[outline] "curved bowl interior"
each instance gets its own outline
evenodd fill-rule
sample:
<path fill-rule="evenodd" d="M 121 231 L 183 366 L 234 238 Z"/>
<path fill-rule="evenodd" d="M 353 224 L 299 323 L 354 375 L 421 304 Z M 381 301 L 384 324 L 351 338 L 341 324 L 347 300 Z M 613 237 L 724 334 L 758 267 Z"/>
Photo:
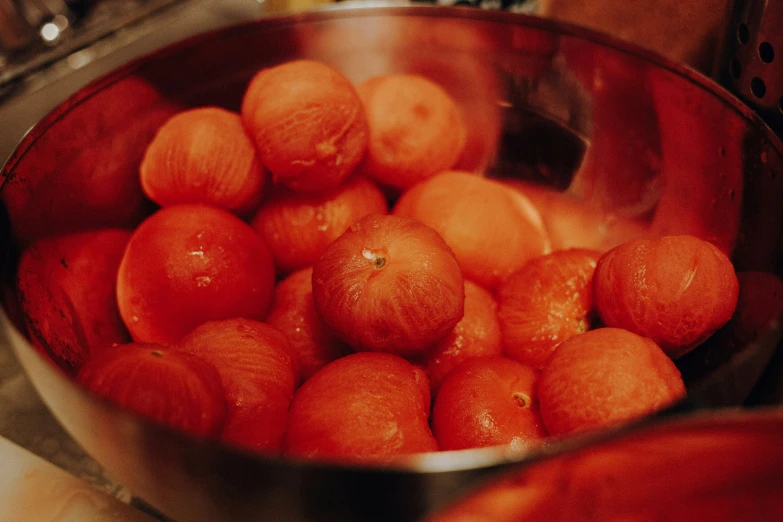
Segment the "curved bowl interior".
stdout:
<path fill-rule="evenodd" d="M 414 72 L 428 76 L 446 88 L 462 107 L 469 128 L 468 147 L 457 167 L 500 178 L 522 191 L 541 209 L 554 244 L 560 248 L 580 246 L 605 250 L 630 238 L 688 233 L 708 239 L 729 254 L 743 278 L 744 308 L 708 342 L 678 362 L 697 407 L 742 403 L 768 362 L 780 338 L 779 324 L 763 312 L 779 305 L 761 273 L 780 273 L 783 230 L 783 166 L 780 143 L 749 111 L 710 82 L 685 69 L 621 43 L 579 29 L 519 15 L 444 8 L 371 6 L 345 8 L 257 21 L 191 39 L 130 64 L 85 87 L 38 124 L 23 141 L 2 171 L 3 331 L 48 406 L 79 443 L 131 490 L 173 518 L 185 520 L 412 520 L 507 463 L 530 460 L 569 448 L 567 444 L 527 457 L 491 450 L 410 460 L 394 468 L 354 468 L 253 457 L 185 437 L 118 410 L 83 392 L 32 348 L 25 335 L 37 336 L 19 309 L 15 293 L 15 268 L 20 250 L 40 237 L 102 227 L 132 228 L 154 209 L 139 187 L 138 168 L 145 147 L 163 121 L 182 108 L 211 104 L 238 111 L 246 84 L 258 69 L 302 57 L 331 63 L 355 83 L 386 72 Z"/>

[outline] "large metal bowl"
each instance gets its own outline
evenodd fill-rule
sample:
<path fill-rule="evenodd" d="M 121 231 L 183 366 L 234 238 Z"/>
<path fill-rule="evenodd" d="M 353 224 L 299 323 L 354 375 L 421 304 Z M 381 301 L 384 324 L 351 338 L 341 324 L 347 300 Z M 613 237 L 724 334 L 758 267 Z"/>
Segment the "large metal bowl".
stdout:
<path fill-rule="evenodd" d="M 515 14 L 453 8 L 363 5 L 256 21 L 190 39 L 125 66 L 79 91 L 32 129 L 2 170 L 3 310 L 0 333 L 11 345 L 46 404 L 77 441 L 131 491 L 176 520 L 200 521 L 243 520 L 411 520 L 435 509 L 498 471 L 532 462 L 659 421 L 658 417 L 591 436 L 558 442 L 525 455 L 498 448 L 416 456 L 385 467 L 351 467 L 255 456 L 195 440 L 129 414 L 82 390 L 31 347 L 15 297 L 15 264 L 20 249 L 39 237 L 87 228 L 136 226 L 152 209 L 139 188 L 138 167 L 144 148 L 161 122 L 182 107 L 210 104 L 237 110 L 248 79 L 261 68 L 303 56 L 329 62 L 356 82 L 381 73 L 411 71 L 428 75 L 448 89 L 463 107 L 470 129 L 470 146 L 460 167 L 565 191 L 574 208 L 602 218 L 581 225 L 606 248 L 619 238 L 612 231 L 615 223 L 632 223 L 633 235 L 695 234 L 710 240 L 731 254 L 737 270 L 780 273 L 783 223 L 783 145 L 744 105 L 700 75 L 642 50 L 579 28 Z M 741 404 L 763 372 L 780 340 L 779 320 L 739 316 L 679 364 L 689 388 L 689 401 L 677 409 Z M 743 288 L 748 303 L 766 299 L 764 284 Z"/>

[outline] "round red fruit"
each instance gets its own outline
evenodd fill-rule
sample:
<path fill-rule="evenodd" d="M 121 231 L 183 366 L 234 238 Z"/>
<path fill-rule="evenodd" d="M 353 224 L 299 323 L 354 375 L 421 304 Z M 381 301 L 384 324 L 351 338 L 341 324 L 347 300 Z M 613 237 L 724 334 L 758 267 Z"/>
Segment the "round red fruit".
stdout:
<path fill-rule="evenodd" d="M 459 107 L 449 94 L 437 84 L 419 75 L 404 75 L 400 74 L 372 78 L 359 86 L 358 91 L 366 111 L 369 129 L 369 138 L 367 152 L 361 167 L 362 171 L 380 184 L 398 189 L 403 189 L 431 176 L 454 166 L 459 159 L 466 144 L 467 129 Z"/>
<path fill-rule="evenodd" d="M 622 245 L 604 254 L 599 261 L 594 275 L 594 298 L 598 314 L 607 326 L 623 328 L 653 340 L 672 358 L 680 357 L 704 341 L 731 318 L 738 300 L 739 285 L 732 263 L 718 248 L 707 242 L 692 236 L 669 236 L 653 240 L 636 240 Z"/>
<path fill-rule="evenodd" d="M 464 316 L 449 334 L 435 346 L 428 356 L 424 364 L 434 396 L 447 374 L 462 362 L 473 357 L 482 356 L 501 355 L 503 350 L 500 327 L 497 314 L 497 304 L 491 293 L 476 284 L 465 280 L 465 293 Z"/>
<path fill-rule="evenodd" d="M 388 206 L 382 192 L 370 181 L 360 178 L 353 178 L 335 190 L 324 193 L 298 193 L 280 188 L 265 202 L 253 220 L 252 225 L 259 233 L 272 252 L 278 272 L 284 273 L 310 266 L 316 262 L 326 248 L 355 222 L 367 214 L 388 214 Z"/>
<path fill-rule="evenodd" d="M 667 407 L 685 395 L 685 388 L 679 372 L 671 360 L 653 341 L 622 329 L 600 328 L 577 336 L 559 345 L 547 361 L 539 378 L 538 393 L 541 414 L 547 429 L 551 435 L 564 435 L 603 427 L 643 416 Z"/>
<path fill-rule="evenodd" d="M 504 279 L 530 259 L 549 252 L 549 240 L 539 213 L 524 196 L 495 181 L 465 172 L 446 172 L 434 176 L 410 188 L 400 197 L 393 210 L 394 215 L 417 219 L 438 232 L 453 250 L 466 278 L 470 279 L 491 290 L 495 289 Z"/>
<path fill-rule="evenodd" d="M 378 353 L 358 353 L 341 358 L 327 365 L 305 382 L 295 395 L 291 405 L 284 452 L 292 456 L 336 460 L 386 462 L 400 455 L 436 451 L 438 447 L 428 424 L 430 401 L 429 382 L 421 369 L 394 355 Z"/>
<path fill-rule="evenodd" d="M 228 414 L 222 434 L 222 440 L 233 445 L 264 452 L 280 452 L 286 424 L 289 404 L 299 378 L 297 359 L 284 335 L 269 325 L 246 319 L 232 319 L 220 321 L 210 321 L 200 326 L 183 339 L 176 349 L 212 363 L 220 375 L 228 405 Z"/>
<path fill-rule="evenodd" d="M 328 247 L 313 269 L 313 295 L 316 309 L 327 325 L 355 350 L 389 352 L 404 356 L 423 355 L 450 332 L 464 315 L 464 282 L 454 254 L 435 231 L 416 220 L 391 216 L 370 215 L 359 221 Z"/>
<path fill-rule="evenodd" d="M 307 379 L 323 366 L 347 353 L 347 347 L 332 335 L 315 310 L 312 292 L 312 268 L 307 268 L 292 274 L 278 284 L 275 289 L 272 307 L 266 321 L 286 336 L 298 358 L 303 381 Z"/>
<path fill-rule="evenodd" d="M 535 388 L 537 374 L 533 369 L 505 357 L 495 356 L 491 357 L 476 357 L 462 363 L 446 377 L 435 400 L 433 411 L 433 431 L 442 450 L 453 450 L 500 445 L 510 445 L 514 450 L 526 449 L 539 443 L 547 435 L 539 412 Z"/>
<path fill-rule="evenodd" d="M 217 107 L 202 107 L 181 112 L 174 116 L 161 127 L 147 149 L 140 168 L 142 188 L 148 197 L 162 206 L 191 203 L 209 204 L 239 214 L 245 214 L 253 210 L 260 202 L 265 176 L 253 144 L 245 132 L 239 115 Z"/>
<path fill-rule="evenodd" d="M 94 393 L 105 397 L 122 407 L 140 414 L 160 423 L 203 437 L 217 437 L 222 429 L 226 414 L 226 402 L 220 378 L 214 366 L 196 357 L 171 351 L 162 345 L 130 343 L 113 347 L 102 352 L 89 360 L 78 373 L 77 380 Z"/>
<path fill-rule="evenodd" d="M 587 250 L 568 250 L 557 252 L 531 260 L 523 267 L 511 275 L 499 288 L 499 316 L 506 356 L 525 364 L 540 369 L 550 355 L 560 343 L 589 329 L 593 313 L 592 280 L 599 253 Z"/>
<path fill-rule="evenodd" d="M 234 318 L 263 319 L 271 302 L 275 273 L 272 258 L 262 239 L 247 224 L 228 212 L 204 205 L 183 205 L 163 208 L 143 222 L 132 235 L 119 269 L 117 296 L 120 313 L 134 340 L 141 342 L 175 343 L 199 325 L 210 320 Z"/>
<path fill-rule="evenodd" d="M 297 60 L 259 71 L 249 84 L 242 103 L 242 119 L 258 150 L 263 163 L 272 174 L 274 181 L 299 191 L 316 191 L 336 188 L 357 166 L 365 153 L 368 137 L 367 121 L 361 102 L 352 84 L 340 73 L 326 64 L 305 60 Z"/>

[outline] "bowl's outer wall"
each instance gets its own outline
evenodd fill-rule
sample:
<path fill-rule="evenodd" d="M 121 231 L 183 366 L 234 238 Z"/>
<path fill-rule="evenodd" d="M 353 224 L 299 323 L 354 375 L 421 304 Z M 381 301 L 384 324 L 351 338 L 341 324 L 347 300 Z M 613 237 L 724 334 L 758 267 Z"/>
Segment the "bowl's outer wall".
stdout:
<path fill-rule="evenodd" d="M 23 329 L 12 295 L 15 252 L 39 237 L 89 228 L 136 226 L 153 208 L 140 191 L 137 169 L 146 145 L 161 122 L 184 107 L 214 104 L 238 111 L 247 81 L 261 68 L 302 57 L 327 61 L 355 82 L 389 72 L 420 72 L 443 84 L 465 108 L 471 144 L 460 167 L 501 176 L 514 176 L 564 189 L 589 208 L 635 222 L 652 235 L 694 232 L 732 253 L 738 270 L 779 271 L 781 257 L 783 174 L 779 142 L 739 104 L 695 74 L 619 44 L 605 45 L 608 39 L 554 23 L 503 13 L 407 7 L 338 10 L 256 22 L 192 39 L 134 63 L 86 87 L 34 128 L 6 165 L 2 178 L 3 230 L 15 239 L 6 241 L 3 290 L 6 302 L 3 331 L 47 405 L 79 443 L 131 490 L 168 515 L 180 520 L 412 520 L 503 465 L 503 460 L 472 470 L 477 460 L 463 460 L 450 471 L 428 473 L 412 464 L 396 470 L 343 468 L 248 457 L 176 434 L 127 414 L 81 391 L 36 353 L 9 321 Z M 779 330 L 769 330 L 747 346 L 751 350 L 741 389 L 723 402 L 740 401 L 765 366 L 779 340 Z M 713 370 L 704 356 L 691 365 L 694 382 Z M 703 349 L 729 360 L 736 356 L 719 345 Z"/>

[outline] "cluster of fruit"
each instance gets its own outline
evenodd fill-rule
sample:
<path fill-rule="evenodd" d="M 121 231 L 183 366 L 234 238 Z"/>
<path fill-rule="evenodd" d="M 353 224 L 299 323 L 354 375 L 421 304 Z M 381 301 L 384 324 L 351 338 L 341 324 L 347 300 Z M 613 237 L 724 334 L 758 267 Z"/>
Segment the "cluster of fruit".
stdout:
<path fill-rule="evenodd" d="M 686 393 L 673 359 L 697 346 L 729 320 L 737 302 L 738 284 L 731 261 L 710 243 L 688 236 L 633 240 L 603 251 L 565 248 L 536 205 L 518 188 L 468 172 L 455 171 L 469 134 L 458 105 L 441 87 L 418 75 L 391 75 L 371 79 L 356 87 L 330 66 L 313 61 L 295 61 L 260 71 L 247 87 L 240 115 L 215 107 L 183 111 L 164 124 L 146 150 L 139 179 L 147 196 L 162 207 L 132 231 L 97 230 L 39 240 L 25 251 L 19 266 L 19 289 L 33 343 L 93 392 L 169 426 L 252 450 L 313 458 L 384 461 L 403 454 L 507 444 L 521 449 L 541 441 L 638 417 L 670 405 Z"/>

